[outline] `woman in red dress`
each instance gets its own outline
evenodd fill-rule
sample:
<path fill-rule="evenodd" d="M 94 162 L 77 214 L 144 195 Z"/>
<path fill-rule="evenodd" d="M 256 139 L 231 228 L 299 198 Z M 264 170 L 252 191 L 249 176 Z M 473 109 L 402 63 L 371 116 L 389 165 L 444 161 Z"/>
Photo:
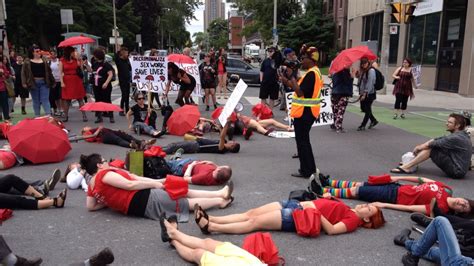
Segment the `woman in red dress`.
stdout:
<path fill-rule="evenodd" d="M 71 104 L 71 100 L 78 100 L 80 107 L 84 105 L 83 99 L 85 95 L 85 90 L 83 84 L 82 77 L 79 76 L 77 70 L 80 66 L 80 63 L 77 59 L 75 48 L 69 46 L 64 49 L 64 55 L 59 64 L 59 68 L 61 73 L 61 97 L 63 105 L 64 117 L 64 122 L 68 122 L 68 116 L 69 108 Z M 82 113 L 84 123 L 88 121 L 86 114 L 83 111 Z"/>

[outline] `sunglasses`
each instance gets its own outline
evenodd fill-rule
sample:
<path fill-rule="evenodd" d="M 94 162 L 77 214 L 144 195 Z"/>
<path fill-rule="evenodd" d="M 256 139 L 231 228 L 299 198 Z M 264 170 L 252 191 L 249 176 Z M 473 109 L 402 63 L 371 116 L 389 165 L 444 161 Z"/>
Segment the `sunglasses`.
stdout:
<path fill-rule="evenodd" d="M 102 159 L 100 163 L 102 164 L 107 162 L 107 160 L 103 159 Z"/>
<path fill-rule="evenodd" d="M 136 99 L 138 100 L 144 100 L 144 98 L 142 97 L 138 98 Z"/>

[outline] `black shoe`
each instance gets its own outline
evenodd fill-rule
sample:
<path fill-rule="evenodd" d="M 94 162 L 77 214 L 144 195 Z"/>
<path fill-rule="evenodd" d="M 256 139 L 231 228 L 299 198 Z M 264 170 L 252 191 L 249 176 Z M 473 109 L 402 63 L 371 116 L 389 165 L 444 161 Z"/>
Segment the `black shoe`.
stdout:
<path fill-rule="evenodd" d="M 124 111 L 120 111 L 119 114 L 119 116 L 125 116 L 125 112 Z"/>
<path fill-rule="evenodd" d="M 93 122 L 95 123 L 102 123 L 103 121 L 103 119 L 98 117 L 96 120 L 96 121 Z"/>
<path fill-rule="evenodd" d="M 329 186 L 329 183 L 330 177 L 331 176 L 327 175 L 326 176 L 321 173 L 319 173 L 319 180 L 322 186 L 327 187 L 325 186 Z"/>
<path fill-rule="evenodd" d="M 427 227 L 433 219 L 421 213 L 413 213 L 412 215 L 411 213 L 410 219 L 417 224 L 424 227 Z"/>
<path fill-rule="evenodd" d="M 91 266 L 101 266 L 105 265 L 112 264 L 114 260 L 114 255 L 110 249 L 110 248 L 107 247 L 102 250 L 97 254 L 91 257 L 90 256 L 89 262 Z"/>
<path fill-rule="evenodd" d="M 377 120 L 373 122 L 369 125 L 368 129 L 371 129 L 375 127 L 379 122 Z"/>
<path fill-rule="evenodd" d="M 409 252 L 402 257 L 402 262 L 404 266 L 417 266 L 419 261 L 419 257 L 415 256 Z"/>
<path fill-rule="evenodd" d="M 320 196 L 322 196 L 323 189 L 322 189 L 321 185 L 317 182 L 316 177 L 314 174 L 310 176 L 309 181 L 309 190 Z"/>
<path fill-rule="evenodd" d="M 403 246 L 404 248 L 406 240 L 413 240 L 413 239 L 409 237 L 411 233 L 411 230 L 409 229 L 403 229 L 399 234 L 395 236 L 393 240 L 395 245 Z"/>
<path fill-rule="evenodd" d="M 161 229 L 161 238 L 162 242 L 170 242 L 171 240 L 171 239 L 168 234 L 167 229 L 164 222 L 166 218 L 166 214 L 164 212 L 162 213 L 161 213 L 159 218 L 159 222 Z"/>
<path fill-rule="evenodd" d="M 247 128 L 244 135 L 245 140 L 249 140 L 253 133 L 254 129 L 252 128 Z"/>
<path fill-rule="evenodd" d="M 55 169 L 52 174 L 51 177 L 44 182 L 45 183 L 45 187 L 48 187 L 48 191 L 54 190 L 55 186 L 61 177 L 61 172 L 59 169 Z"/>
<path fill-rule="evenodd" d="M 330 127 L 332 130 L 336 130 L 336 126 L 333 124 L 331 124 Z"/>
<path fill-rule="evenodd" d="M 359 126 L 357 129 L 357 131 L 364 131 L 365 130 L 365 126 Z"/>
<path fill-rule="evenodd" d="M 13 265 L 24 266 L 37 266 L 41 265 L 42 261 L 42 259 L 40 258 L 28 259 L 15 255 L 17 259 L 17 262 Z"/>
<path fill-rule="evenodd" d="M 298 172 L 292 173 L 291 176 L 296 177 L 305 178 L 309 178 L 309 176 L 306 176 L 302 174 L 301 173 L 299 170 Z"/>

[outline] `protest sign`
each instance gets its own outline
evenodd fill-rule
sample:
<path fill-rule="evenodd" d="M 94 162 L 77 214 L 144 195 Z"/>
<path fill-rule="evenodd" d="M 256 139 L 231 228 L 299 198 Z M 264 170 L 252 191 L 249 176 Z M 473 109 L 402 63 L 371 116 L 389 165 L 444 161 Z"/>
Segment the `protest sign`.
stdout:
<path fill-rule="evenodd" d="M 329 88 L 323 87 L 321 91 L 321 95 L 320 114 L 316 119 L 313 126 L 320 126 L 333 124 L 334 116 L 333 117 L 331 98 L 331 92 Z M 288 118 L 290 128 L 293 127 L 293 120 L 290 116 L 291 106 L 293 93 L 287 93 L 285 94 L 289 120 Z"/>
<path fill-rule="evenodd" d="M 421 85 L 421 65 L 416 65 L 412 67 L 412 72 L 415 83 L 417 87 L 420 87 Z"/>
<path fill-rule="evenodd" d="M 239 102 L 241 98 L 248 86 L 242 79 L 240 79 L 226 103 L 218 119 L 221 125 L 223 126 L 227 123 L 227 119 L 232 113 Z"/>
<path fill-rule="evenodd" d="M 150 83 L 148 82 L 159 83 L 167 83 L 167 72 L 168 74 L 167 65 L 168 62 L 166 56 L 131 56 L 129 60 L 131 64 L 132 70 L 132 81 L 135 82 Z"/>
<path fill-rule="evenodd" d="M 294 138 L 295 136 L 295 132 L 293 131 L 274 131 L 268 134 L 269 137 L 280 138 Z"/>

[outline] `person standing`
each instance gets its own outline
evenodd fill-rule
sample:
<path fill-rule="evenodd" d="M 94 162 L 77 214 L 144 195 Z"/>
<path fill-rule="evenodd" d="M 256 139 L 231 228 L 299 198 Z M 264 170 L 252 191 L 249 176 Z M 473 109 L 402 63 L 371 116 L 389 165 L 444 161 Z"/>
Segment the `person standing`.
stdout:
<path fill-rule="evenodd" d="M 278 99 L 279 90 L 278 81 L 277 71 L 277 67 L 274 56 L 275 54 L 275 47 L 271 47 L 267 49 L 267 53 L 268 57 L 262 62 L 260 70 L 260 88 L 259 97 L 262 103 L 268 106 L 273 109 L 274 104 L 274 100 Z M 267 103 L 267 98 L 270 98 L 268 105 Z"/>
<path fill-rule="evenodd" d="M 281 78 L 282 82 L 287 86 L 292 87 L 294 90 L 290 115 L 294 120 L 295 137 L 297 148 L 297 152 L 300 163 L 300 169 L 296 172 L 291 174 L 292 176 L 308 178 L 317 171 L 309 135 L 310 131 L 315 120 L 320 115 L 320 102 L 321 104 L 320 94 L 323 87 L 323 81 L 321 73 L 317 65 L 319 58 L 319 53 L 317 48 L 303 45 L 300 52 L 302 68 L 308 71 L 296 82 L 291 69 L 287 68 L 286 73 Z"/>
<path fill-rule="evenodd" d="M 13 67 L 15 74 L 15 84 L 14 82 L 15 88 L 15 96 L 17 97 L 19 96 L 21 100 L 21 107 L 22 115 L 26 115 L 27 114 L 26 109 L 26 99 L 29 98 L 29 93 L 27 89 L 22 87 L 22 75 L 21 75 L 23 63 L 23 57 L 19 55 L 18 55 L 16 59 L 16 61 L 13 65 Z"/>
<path fill-rule="evenodd" d="M 96 101 L 97 102 L 102 102 L 111 103 L 111 97 L 112 87 L 111 83 L 113 75 L 113 67 L 107 62 L 105 62 L 105 51 L 101 48 L 96 48 L 93 54 L 94 58 L 92 65 L 92 69 L 94 72 L 94 84 L 93 89 Z M 102 116 L 102 112 L 96 112 L 96 119 L 95 123 L 99 123 L 103 122 Z M 110 123 L 115 123 L 113 112 L 108 112 L 110 119 Z"/>
<path fill-rule="evenodd" d="M 41 56 L 41 51 L 38 46 L 34 46 L 29 49 L 28 58 L 26 58 L 23 64 L 21 76 L 23 88 L 28 88 L 30 91 L 33 103 L 33 107 L 36 118 L 37 117 L 41 116 L 41 107 L 42 105 L 46 115 L 51 115 L 51 107 L 49 101 L 49 89 L 55 82 L 49 65 Z"/>
<path fill-rule="evenodd" d="M 116 56 L 115 61 L 117 67 L 119 83 L 121 92 L 121 97 L 120 106 L 124 111 L 119 112 L 119 116 L 125 116 L 129 109 L 130 92 L 131 74 L 132 68 L 129 59 L 129 52 L 127 48 L 122 46 L 120 50 Z"/>
<path fill-rule="evenodd" d="M 226 96 L 227 84 L 227 73 L 226 69 L 227 63 L 227 56 L 224 48 L 220 47 L 218 54 L 217 62 L 218 78 L 218 83 L 217 88 L 218 94 L 223 96 L 225 100 L 229 97 Z M 220 96 L 217 97 L 220 99 Z"/>
<path fill-rule="evenodd" d="M 215 93 L 216 81 L 217 71 L 215 65 L 211 64 L 211 54 L 206 54 L 204 58 L 204 62 L 199 66 L 199 70 L 201 81 L 202 88 L 204 88 L 205 93 L 205 97 L 206 111 L 209 111 L 209 107 L 210 97 L 212 100 L 214 105 L 214 109 L 217 109 L 216 98 Z"/>
<path fill-rule="evenodd" d="M 345 132 L 342 126 L 345 111 L 348 104 L 348 97 L 352 97 L 353 93 L 353 78 L 348 68 L 343 69 L 343 70 L 332 75 L 332 81 L 333 85 L 331 97 L 332 106 L 334 117 L 334 124 L 330 127 L 336 131 L 336 133 L 345 133 Z"/>
<path fill-rule="evenodd" d="M 61 114 L 61 72 L 59 68 L 60 61 L 57 57 L 57 55 L 55 51 L 51 51 L 50 67 L 55 81 L 54 85 L 50 88 L 50 94 L 49 98 L 51 107 L 53 108 L 53 114 L 56 116 L 60 116 Z"/>
<path fill-rule="evenodd" d="M 0 64 L 0 108 L 2 109 L 3 113 L 3 118 L 6 120 L 10 120 L 10 108 L 8 100 L 8 92 L 5 83 L 10 77 L 11 76 L 9 68 L 4 64 Z M 1 62 L 3 62 L 4 56 L 0 56 L 1 60 Z"/>
<path fill-rule="evenodd" d="M 69 109 L 71 105 L 71 100 L 77 100 L 80 106 L 84 105 L 85 90 L 83 84 L 82 77 L 78 73 L 83 73 L 81 64 L 77 57 L 77 54 L 74 47 L 69 46 L 64 49 L 64 55 L 59 64 L 59 69 L 61 73 L 61 88 L 62 86 L 61 98 L 63 102 L 64 119 L 63 122 L 68 122 Z M 82 111 L 83 121 L 86 122 L 88 121 L 87 117 L 84 111 Z"/>
<path fill-rule="evenodd" d="M 374 87 L 376 80 L 376 74 L 374 68 L 370 64 L 369 60 L 365 57 L 360 60 L 360 95 L 361 108 L 365 115 L 361 124 L 356 131 L 364 131 L 369 118 L 371 122 L 369 126 L 369 130 L 374 127 L 379 123 L 372 113 L 372 105 L 376 97 L 376 92 Z"/>
<path fill-rule="evenodd" d="M 402 63 L 402 67 L 400 67 L 394 72 L 392 76 L 394 79 L 394 85 L 393 95 L 395 95 L 396 99 L 394 106 L 395 111 L 393 119 L 397 119 L 398 116 L 403 119 L 405 118 L 405 111 L 407 107 L 408 98 L 414 98 L 413 84 L 415 84 L 414 78 L 412 72 L 412 62 L 409 58 L 405 58 Z"/>

